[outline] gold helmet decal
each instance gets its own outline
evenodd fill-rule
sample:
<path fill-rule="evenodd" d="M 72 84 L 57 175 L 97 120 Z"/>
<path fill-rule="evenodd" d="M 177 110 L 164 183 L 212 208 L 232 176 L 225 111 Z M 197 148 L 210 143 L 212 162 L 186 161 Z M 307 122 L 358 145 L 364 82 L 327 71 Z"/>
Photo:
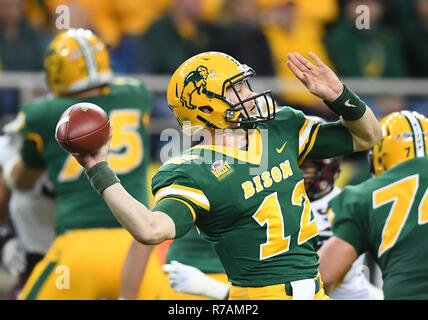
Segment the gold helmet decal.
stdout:
<path fill-rule="evenodd" d="M 398 164 L 413 158 L 427 156 L 428 150 L 428 119 L 423 115 L 417 112 L 413 112 L 405 110 L 405 111 L 391 113 L 385 117 L 379 122 L 382 130 L 382 138 L 372 149 L 370 153 L 370 159 L 373 175 L 378 175 Z"/>
<path fill-rule="evenodd" d="M 187 74 L 184 80 L 183 89 L 180 96 L 180 100 L 184 106 L 190 109 L 196 109 L 197 105 L 192 104 L 192 95 L 195 94 L 201 95 L 201 93 L 206 93 L 206 80 L 208 76 L 209 72 L 207 67 L 201 65 L 195 70 Z"/>
<path fill-rule="evenodd" d="M 182 127 L 185 135 L 191 135 L 205 128 L 221 129 L 229 128 L 234 122 L 235 127 L 246 128 L 255 128 L 258 122 L 267 121 L 273 119 L 275 115 L 274 101 L 269 90 L 242 100 L 234 86 L 242 82 L 252 91 L 248 80 L 255 75 L 254 69 L 240 63 L 231 56 L 218 52 L 204 52 L 188 59 L 175 71 L 168 86 L 167 94 L 168 104 Z M 250 115 L 243 104 L 254 101 L 259 113 Z M 227 88 L 232 88 L 236 95 L 238 103 L 233 103 L 225 96 Z"/>

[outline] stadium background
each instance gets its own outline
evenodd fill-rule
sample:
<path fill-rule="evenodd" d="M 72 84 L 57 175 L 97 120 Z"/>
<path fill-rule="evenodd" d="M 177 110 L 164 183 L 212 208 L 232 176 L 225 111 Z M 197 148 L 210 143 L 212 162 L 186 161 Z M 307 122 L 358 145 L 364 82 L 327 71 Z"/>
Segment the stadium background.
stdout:
<path fill-rule="evenodd" d="M 271 89 L 279 104 L 290 105 L 306 112 L 332 120 L 337 118 L 321 101 L 309 95 L 301 84 L 295 81 L 285 64 L 287 52 L 298 52 L 305 55 L 311 50 L 334 69 L 341 79 L 368 103 L 379 119 L 390 112 L 409 108 L 428 115 L 428 0 L 126 0 L 0 0 L 0 131 L 7 122 L 14 118 L 21 103 L 45 95 L 47 88 L 43 72 L 43 57 L 46 46 L 61 26 L 90 28 L 108 44 L 111 54 L 112 66 L 117 75 L 132 75 L 143 80 L 153 95 L 153 108 L 149 130 L 152 138 L 150 178 L 160 165 L 160 150 L 168 141 L 160 141 L 163 129 L 179 127 L 167 106 L 165 94 L 170 75 L 180 63 L 196 53 L 210 50 L 223 51 L 254 68 L 258 75 L 252 83 L 256 91 Z M 340 187 L 361 182 L 371 176 L 364 152 L 344 158 L 338 183 Z M 15 280 L 0 267 L 0 297 Z"/>

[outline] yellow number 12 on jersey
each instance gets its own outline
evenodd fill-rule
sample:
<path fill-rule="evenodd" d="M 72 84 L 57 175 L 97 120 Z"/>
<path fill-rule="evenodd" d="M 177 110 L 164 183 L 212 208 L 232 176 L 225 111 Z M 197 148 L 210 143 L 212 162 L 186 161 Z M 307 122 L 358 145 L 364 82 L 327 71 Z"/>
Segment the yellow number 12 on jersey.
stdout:
<path fill-rule="evenodd" d="M 291 236 L 284 236 L 284 225 L 283 216 L 278 199 L 277 193 L 275 192 L 266 197 L 256 212 L 253 217 L 261 227 L 267 223 L 267 241 L 260 245 L 260 260 L 266 259 L 286 252 L 289 250 L 290 240 Z M 300 229 L 298 235 L 298 245 L 302 244 L 318 234 L 318 231 L 316 223 L 314 219 L 311 220 L 311 211 L 310 202 L 306 194 L 303 179 L 295 185 L 292 196 L 292 204 L 298 206 L 303 206 L 300 222 Z"/>

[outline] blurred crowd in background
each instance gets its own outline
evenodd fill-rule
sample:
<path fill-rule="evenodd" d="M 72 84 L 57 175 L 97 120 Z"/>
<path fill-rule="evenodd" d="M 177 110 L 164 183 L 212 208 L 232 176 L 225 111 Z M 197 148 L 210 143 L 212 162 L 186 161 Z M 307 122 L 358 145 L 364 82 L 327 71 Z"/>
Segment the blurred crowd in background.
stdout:
<path fill-rule="evenodd" d="M 284 79 L 295 78 L 286 66 L 287 52 L 315 53 L 341 77 L 354 78 L 428 78 L 428 0 L 0 0 L 0 52 L 1 70 L 35 72 L 43 70 L 44 50 L 58 29 L 59 6 L 66 5 L 70 13 L 70 27 L 90 28 L 109 45 L 114 72 L 122 74 L 157 74 L 170 75 L 185 60 L 195 54 L 210 50 L 225 52 L 253 68 L 259 76 L 268 76 Z M 363 97 L 375 111 L 378 118 L 392 111 L 413 108 L 427 115 L 428 103 L 428 96 L 409 97 L 392 94 L 372 97 Z M 335 117 L 321 101 L 306 92 L 284 90 L 276 93 L 279 105 L 288 105 L 301 109 L 307 113 L 318 115 L 331 119 Z M 11 90 L 2 89 L 0 93 L 1 114 L 14 114 L 20 102 L 18 95 Z M 359 14 L 356 9 L 361 4 L 367 6 L 369 15 L 369 29 L 357 29 L 355 22 Z M 166 106 L 165 98 L 159 97 L 155 101 L 153 113 L 159 116 L 172 117 Z"/>

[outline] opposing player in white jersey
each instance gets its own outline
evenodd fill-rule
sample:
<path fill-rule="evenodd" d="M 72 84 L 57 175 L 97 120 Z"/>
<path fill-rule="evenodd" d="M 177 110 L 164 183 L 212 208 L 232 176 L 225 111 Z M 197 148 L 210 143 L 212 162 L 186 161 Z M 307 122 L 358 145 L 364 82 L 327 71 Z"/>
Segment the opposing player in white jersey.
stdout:
<path fill-rule="evenodd" d="M 15 135 L 14 130 L 15 124 L 12 122 L 5 126 L 4 131 L 9 134 L 0 136 L 0 166 L 3 172 L 0 190 L 1 211 L 0 214 L 0 223 L 9 219 L 14 230 L 15 235 L 9 239 L 4 245 L 1 253 L 1 262 L 10 274 L 17 277 L 17 281 L 9 290 L 3 299 L 11 300 L 15 299 L 25 283 L 36 263 L 43 258 L 55 237 L 54 232 L 54 211 L 55 207 L 53 186 L 46 174 L 42 175 L 38 180 L 34 187 L 25 191 L 17 190 L 13 189 L 4 177 L 8 175 L 7 171 L 10 169 L 8 164 L 13 163 L 15 158 L 18 154 L 21 143 L 19 136 Z"/>
<path fill-rule="evenodd" d="M 319 160 L 305 160 L 300 167 L 303 175 L 306 192 L 311 203 L 311 207 L 316 221 L 319 232 L 318 250 L 322 244 L 332 236 L 331 227 L 327 210 L 329 201 L 335 196 L 341 192 L 341 189 L 335 185 L 335 181 L 339 175 L 340 171 L 341 157 Z M 168 264 L 163 267 L 165 271 L 169 272 L 170 283 L 174 290 L 185 293 L 196 294 L 200 295 L 204 294 L 216 299 L 220 299 L 227 296 L 225 292 L 227 285 L 220 283 L 213 283 L 214 279 L 208 278 L 201 272 L 195 268 L 174 261 L 174 263 Z M 330 288 L 328 294 L 332 300 L 363 300 L 380 299 L 380 290 L 370 284 L 365 274 L 364 255 L 362 255 L 354 263 L 343 279 Z M 320 122 L 326 122 L 322 118 L 316 117 L 308 117 Z"/>
<path fill-rule="evenodd" d="M 300 166 L 304 177 L 307 194 L 311 202 L 311 206 L 319 231 L 319 235 L 318 250 L 332 235 L 327 209 L 328 201 L 341 192 L 340 188 L 333 183 L 339 174 L 341 158 L 333 158 L 316 161 L 306 161 Z M 365 268 L 364 261 L 364 255 L 361 255 L 354 263 L 346 275 L 343 280 L 333 286 L 328 293 L 331 299 L 336 300 L 367 300 L 372 299 L 369 288 L 369 283 L 364 272 Z"/>

